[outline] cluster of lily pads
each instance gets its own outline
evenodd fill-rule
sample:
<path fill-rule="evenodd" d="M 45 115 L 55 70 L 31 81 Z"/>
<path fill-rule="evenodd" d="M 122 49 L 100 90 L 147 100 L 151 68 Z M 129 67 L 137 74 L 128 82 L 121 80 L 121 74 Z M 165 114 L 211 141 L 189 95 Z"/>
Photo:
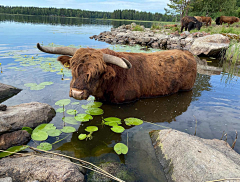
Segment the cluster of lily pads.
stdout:
<path fill-rule="evenodd" d="M 50 85 L 54 84 L 52 83 L 54 82 L 43 82 L 39 84 L 33 83 L 29 83 L 23 84 L 25 85 L 23 86 L 30 87 L 30 90 L 40 90 L 45 88 L 45 86 Z"/>

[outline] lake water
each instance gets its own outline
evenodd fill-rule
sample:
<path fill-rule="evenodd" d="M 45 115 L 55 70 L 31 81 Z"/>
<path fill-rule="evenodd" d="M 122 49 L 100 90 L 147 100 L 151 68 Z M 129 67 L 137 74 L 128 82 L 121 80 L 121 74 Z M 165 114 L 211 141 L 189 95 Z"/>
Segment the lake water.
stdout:
<path fill-rule="evenodd" d="M 75 125 L 67 124 L 65 125 L 74 127 L 78 130 L 71 135 L 65 134 L 60 135 L 60 139 L 68 136 L 66 139 L 52 146 L 54 150 L 60 150 L 65 154 L 83 159 L 98 165 L 105 162 L 120 162 L 126 164 L 130 171 L 136 175 L 136 181 L 166 181 L 160 165 L 155 157 L 155 155 L 149 135 L 149 131 L 163 129 L 167 127 L 191 134 L 195 133 L 195 124 L 197 119 L 197 136 L 208 139 L 221 138 L 223 131 L 227 134 L 227 141 L 231 146 L 235 138 L 235 132 L 240 130 L 240 84 L 239 77 L 232 77 L 229 80 L 229 75 L 224 72 L 219 75 L 208 75 L 198 74 L 196 82 L 192 91 L 186 92 L 182 92 L 169 96 L 150 99 L 143 99 L 132 103 L 119 105 L 105 104 L 101 107 L 104 111 L 104 114 L 100 116 L 94 116 L 93 120 Z M 90 36 L 99 34 L 104 31 L 110 31 L 111 27 L 116 27 L 122 24 L 127 24 L 132 22 L 108 21 L 89 19 L 52 18 L 46 17 L 24 16 L 12 16 L 0 15 L 0 63 L 2 63 L 2 72 L 0 75 L 0 82 L 24 89 L 18 94 L 2 103 L 11 106 L 23 103 L 34 102 L 38 102 L 47 103 L 56 109 L 60 108 L 54 104 L 59 100 L 69 98 L 69 86 L 71 78 L 71 74 L 65 69 L 64 81 L 61 74 L 57 74 L 62 67 L 56 60 L 57 56 L 40 52 L 36 47 L 36 43 L 40 43 L 46 46 L 65 46 L 103 48 L 108 48 L 118 51 L 126 51 L 139 52 L 140 47 L 129 47 L 117 45 L 117 46 L 89 39 Z M 141 125 L 128 127 L 130 126 L 123 125 L 126 130 L 121 134 L 113 133 L 108 126 L 101 126 L 102 118 L 117 117 L 123 119 L 130 117 L 136 117 L 152 123 L 145 122 Z M 98 126 L 99 131 L 93 133 L 93 139 L 86 141 L 80 141 L 77 136 L 81 133 L 87 133 L 83 130 L 88 126 Z M 117 142 L 128 143 L 129 150 L 128 154 L 119 156 L 114 152 L 113 147 Z M 28 83 L 35 83 L 39 84 L 43 82 L 53 82 L 54 84 L 47 86 L 41 90 L 31 90 L 23 84 Z M 76 109 L 80 114 L 86 111 L 80 106 L 88 103 L 90 101 L 80 101 L 79 105 L 69 105 L 65 107 L 68 109 Z M 56 117 L 50 122 L 59 128 L 63 127 L 62 117 L 63 113 L 57 113 Z M 240 140 L 238 140 L 235 147 L 235 151 L 240 153 Z M 50 137 L 47 142 L 52 143 L 57 140 L 55 137 Z M 38 145 L 34 142 L 30 140 L 29 145 L 36 147 Z M 149 23 L 141 23 L 148 27 L 152 25 Z M 77 102 L 72 98 L 70 98 L 72 102 Z"/>

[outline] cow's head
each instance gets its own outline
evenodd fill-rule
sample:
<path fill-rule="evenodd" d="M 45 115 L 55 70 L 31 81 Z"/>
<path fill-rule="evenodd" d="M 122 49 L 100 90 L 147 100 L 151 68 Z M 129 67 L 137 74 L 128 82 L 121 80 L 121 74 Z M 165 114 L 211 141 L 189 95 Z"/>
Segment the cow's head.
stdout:
<path fill-rule="evenodd" d="M 81 49 L 66 47 L 44 47 L 37 44 L 38 49 L 44 52 L 54 54 L 63 54 L 64 56 L 57 57 L 59 61 L 64 65 L 71 69 L 72 73 L 72 79 L 70 85 L 70 89 L 69 96 L 79 100 L 83 99 L 87 99 L 90 95 L 94 95 L 99 97 L 103 94 L 101 89 L 101 85 L 108 80 L 116 76 L 116 74 L 114 70 L 109 63 L 116 65 L 125 69 L 131 69 L 131 63 L 124 58 L 120 58 L 112 55 L 105 54 L 100 50 L 88 48 L 79 48 Z"/>
<path fill-rule="evenodd" d="M 197 21 L 194 25 L 194 27 L 198 30 L 200 30 L 202 26 L 202 22 Z"/>

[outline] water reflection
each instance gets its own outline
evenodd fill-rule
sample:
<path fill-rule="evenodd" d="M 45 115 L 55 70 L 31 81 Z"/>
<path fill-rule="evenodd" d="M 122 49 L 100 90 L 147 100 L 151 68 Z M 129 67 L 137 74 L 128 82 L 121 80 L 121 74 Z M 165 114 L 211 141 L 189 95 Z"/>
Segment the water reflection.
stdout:
<path fill-rule="evenodd" d="M 115 28 L 116 28 L 124 24 L 130 24 L 133 22 L 129 21 L 117 21 L 111 20 L 97 19 L 77 18 L 56 17 L 54 16 L 34 16 L 16 15 L 12 15 L 0 14 L 0 22 L 4 22 L 8 21 L 13 22 L 11 21 L 24 23 L 41 24 L 60 25 L 79 25 L 90 25 L 88 24 L 95 25 L 111 25 Z M 143 25 L 147 28 L 150 28 L 152 24 L 152 22 L 139 22 L 138 20 L 137 24 L 139 24 Z"/>

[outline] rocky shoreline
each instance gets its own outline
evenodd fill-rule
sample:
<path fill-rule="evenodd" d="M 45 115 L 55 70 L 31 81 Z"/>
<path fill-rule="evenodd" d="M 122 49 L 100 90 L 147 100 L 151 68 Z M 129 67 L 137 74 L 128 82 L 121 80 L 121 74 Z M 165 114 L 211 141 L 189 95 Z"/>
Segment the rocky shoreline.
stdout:
<path fill-rule="evenodd" d="M 178 49 L 187 50 L 191 52 L 195 55 L 200 55 L 213 56 L 217 57 L 222 51 L 226 50 L 229 46 L 230 41 L 228 37 L 220 34 L 211 35 L 208 33 L 202 32 L 190 33 L 186 31 L 180 34 L 179 35 L 178 31 L 171 33 L 165 30 L 152 30 L 149 28 L 145 28 L 142 26 L 143 31 L 134 31 L 135 23 L 128 25 L 123 25 L 117 28 L 112 28 L 111 31 L 104 31 L 98 35 L 94 35 L 89 38 L 94 39 L 100 41 L 106 42 L 111 44 L 134 45 L 139 44 L 137 45 L 145 46 L 157 49 Z"/>

